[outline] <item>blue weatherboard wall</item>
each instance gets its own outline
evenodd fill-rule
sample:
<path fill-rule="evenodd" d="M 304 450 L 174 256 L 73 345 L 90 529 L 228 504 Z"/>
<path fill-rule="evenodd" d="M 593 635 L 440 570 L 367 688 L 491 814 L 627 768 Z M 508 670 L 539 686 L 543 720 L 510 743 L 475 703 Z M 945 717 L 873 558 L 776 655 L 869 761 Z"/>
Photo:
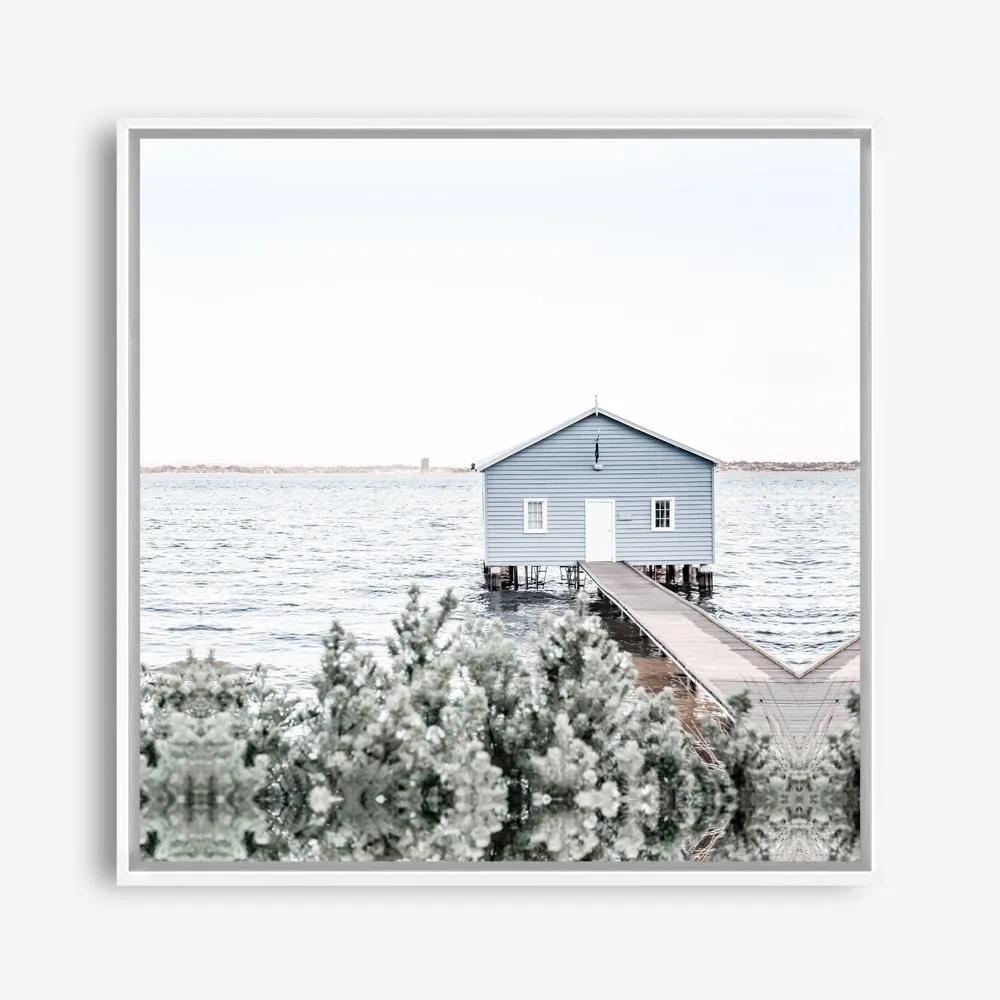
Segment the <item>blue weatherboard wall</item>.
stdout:
<path fill-rule="evenodd" d="M 585 558 L 585 499 L 614 499 L 616 503 L 616 558 L 637 564 L 706 563 L 714 562 L 713 462 L 652 437 L 601 414 L 590 415 L 492 466 L 482 472 L 487 565 L 570 565 Z M 535 497 L 548 499 L 548 533 L 542 534 L 523 533 L 523 499 Z M 656 496 L 672 496 L 675 500 L 675 531 L 669 532 L 650 531 L 650 499 Z M 602 472 L 594 470 L 594 440 L 599 432 Z"/>

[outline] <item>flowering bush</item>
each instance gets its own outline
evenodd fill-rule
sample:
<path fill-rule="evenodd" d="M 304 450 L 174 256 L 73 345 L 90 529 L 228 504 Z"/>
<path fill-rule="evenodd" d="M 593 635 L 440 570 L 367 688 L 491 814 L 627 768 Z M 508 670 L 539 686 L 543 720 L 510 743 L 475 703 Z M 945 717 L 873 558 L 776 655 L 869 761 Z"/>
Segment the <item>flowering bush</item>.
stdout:
<path fill-rule="evenodd" d="M 748 700 L 734 700 L 735 726 L 706 719 L 698 741 L 679 722 L 669 688 L 653 695 L 638 686 L 635 668 L 581 603 L 558 620 L 545 620 L 533 654 L 526 656 L 504 637 L 498 624 L 475 622 L 448 628 L 458 602 L 449 592 L 430 610 L 413 587 L 405 611 L 395 620 L 385 660 L 358 649 L 354 639 L 335 622 L 326 637 L 313 700 L 297 701 L 270 686 L 262 669 L 246 671 L 191 656 L 179 667 L 142 671 L 140 838 L 145 856 L 165 860 L 463 861 L 738 860 L 804 855 L 848 859 L 857 853 L 859 766 L 857 726 L 795 760 L 743 722 Z"/>

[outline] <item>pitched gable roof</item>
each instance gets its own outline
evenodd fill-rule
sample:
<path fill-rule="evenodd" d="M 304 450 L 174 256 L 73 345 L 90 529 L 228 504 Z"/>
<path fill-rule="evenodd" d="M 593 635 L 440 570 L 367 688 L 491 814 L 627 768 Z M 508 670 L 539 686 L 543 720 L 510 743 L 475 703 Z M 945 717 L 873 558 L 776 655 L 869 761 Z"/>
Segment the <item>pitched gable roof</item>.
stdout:
<path fill-rule="evenodd" d="M 573 425 L 590 416 L 603 416 L 648 436 L 702 458 L 716 465 L 720 460 L 698 450 L 682 444 L 596 406 L 516 446 L 476 464 L 477 471 L 482 471 Z"/>

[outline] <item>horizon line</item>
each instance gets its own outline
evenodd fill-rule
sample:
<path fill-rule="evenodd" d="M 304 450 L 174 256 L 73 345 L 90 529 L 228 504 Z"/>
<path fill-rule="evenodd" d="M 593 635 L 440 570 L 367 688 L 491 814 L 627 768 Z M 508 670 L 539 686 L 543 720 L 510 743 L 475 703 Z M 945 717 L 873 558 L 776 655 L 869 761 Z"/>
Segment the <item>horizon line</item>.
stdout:
<path fill-rule="evenodd" d="M 403 469 L 421 471 L 422 465 L 402 462 L 344 463 L 331 464 L 309 463 L 286 464 L 266 462 L 240 463 L 207 462 L 185 463 L 172 463 L 164 462 L 140 465 L 139 472 L 176 469 L 214 469 L 218 470 L 265 469 L 284 471 L 358 470 Z M 748 465 L 752 464 L 787 465 L 860 465 L 860 459 L 760 459 L 719 459 L 719 465 Z M 480 471 L 473 462 L 465 465 L 429 465 L 428 470 L 467 471 Z"/>

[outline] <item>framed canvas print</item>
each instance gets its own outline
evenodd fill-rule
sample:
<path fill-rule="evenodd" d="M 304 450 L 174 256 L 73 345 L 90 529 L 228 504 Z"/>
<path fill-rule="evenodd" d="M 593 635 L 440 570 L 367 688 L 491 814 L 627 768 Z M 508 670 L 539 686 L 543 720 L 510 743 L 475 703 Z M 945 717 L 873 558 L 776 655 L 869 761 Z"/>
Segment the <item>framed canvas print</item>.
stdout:
<path fill-rule="evenodd" d="M 879 664 L 871 662 L 871 360 L 877 147 L 872 123 L 832 121 L 518 121 L 150 120 L 119 125 L 118 881 L 128 884 L 544 884 L 861 883 L 876 871 L 874 716 Z"/>

